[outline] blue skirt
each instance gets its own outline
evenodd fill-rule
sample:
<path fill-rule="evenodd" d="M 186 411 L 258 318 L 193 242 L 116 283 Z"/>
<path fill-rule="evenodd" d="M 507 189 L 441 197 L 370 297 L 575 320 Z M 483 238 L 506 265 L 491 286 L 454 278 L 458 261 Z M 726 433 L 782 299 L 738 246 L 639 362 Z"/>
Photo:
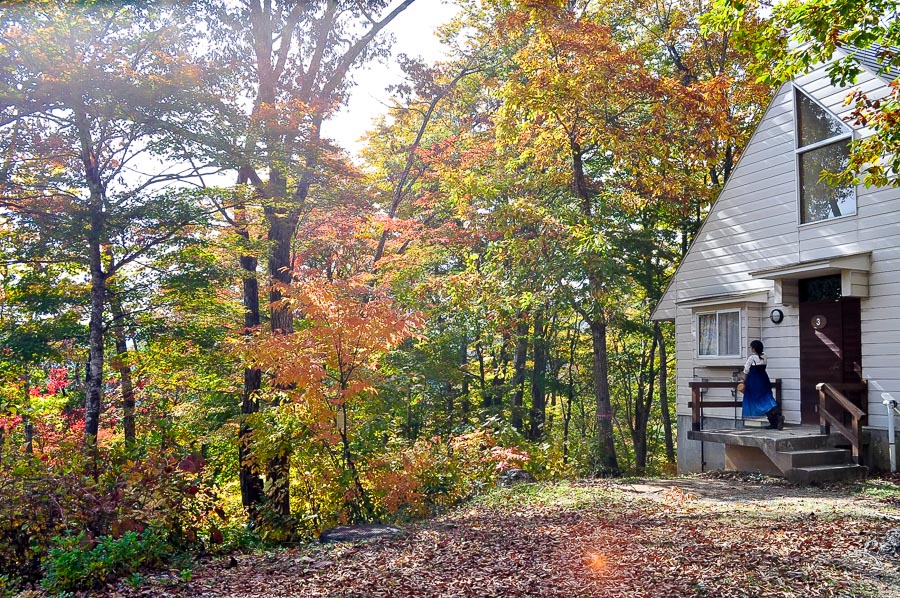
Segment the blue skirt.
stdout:
<path fill-rule="evenodd" d="M 742 404 L 742 417 L 755 417 L 762 416 L 777 406 L 771 390 L 771 383 L 764 364 L 751 366 L 744 382 L 744 390 Z"/>

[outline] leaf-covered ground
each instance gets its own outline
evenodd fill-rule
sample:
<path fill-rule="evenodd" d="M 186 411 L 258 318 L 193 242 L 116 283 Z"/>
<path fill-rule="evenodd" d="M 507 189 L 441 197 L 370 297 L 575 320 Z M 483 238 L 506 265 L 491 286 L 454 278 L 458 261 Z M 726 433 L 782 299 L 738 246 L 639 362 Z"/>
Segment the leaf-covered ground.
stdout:
<path fill-rule="evenodd" d="M 900 596 L 900 561 L 876 553 L 891 528 L 900 528 L 900 487 L 886 482 L 870 482 L 863 487 L 801 488 L 762 478 L 744 477 L 703 477 L 627 482 L 595 482 L 521 485 L 511 489 L 499 489 L 440 518 L 408 527 L 405 536 L 351 544 L 316 545 L 268 553 L 213 560 L 195 569 L 189 582 L 179 581 L 177 575 L 159 575 L 132 592 L 121 585 L 108 593 L 153 596 L 449 597 L 714 596 Z"/>

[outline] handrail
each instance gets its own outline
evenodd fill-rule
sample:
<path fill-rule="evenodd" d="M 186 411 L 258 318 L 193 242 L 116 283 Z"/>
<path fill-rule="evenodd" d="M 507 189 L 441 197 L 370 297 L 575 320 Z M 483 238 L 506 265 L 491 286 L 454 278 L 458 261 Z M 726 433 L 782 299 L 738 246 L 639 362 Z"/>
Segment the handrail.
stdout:
<path fill-rule="evenodd" d="M 703 407 L 713 408 L 734 407 L 742 407 L 742 400 L 726 401 L 717 400 L 711 401 L 704 401 L 702 397 L 702 391 L 714 388 L 727 388 L 736 392 L 739 381 L 717 381 L 704 380 L 700 381 L 690 381 L 688 385 L 692 392 L 692 399 L 687 405 L 692 409 L 692 431 L 702 431 Z M 774 391 L 774 397 L 777 403 L 781 406 L 782 383 L 781 379 L 771 380 L 771 387 Z"/>
<path fill-rule="evenodd" d="M 860 383 L 820 383 L 816 385 L 819 396 L 819 414 L 821 431 L 825 434 L 830 434 L 832 427 L 851 443 L 852 455 L 855 463 L 861 464 L 862 427 L 866 424 L 867 414 L 844 395 L 841 390 L 865 391 L 867 387 L 866 382 Z M 833 413 L 827 409 L 827 402 L 829 398 L 846 413 L 850 415 L 852 422 L 849 427 Z"/>

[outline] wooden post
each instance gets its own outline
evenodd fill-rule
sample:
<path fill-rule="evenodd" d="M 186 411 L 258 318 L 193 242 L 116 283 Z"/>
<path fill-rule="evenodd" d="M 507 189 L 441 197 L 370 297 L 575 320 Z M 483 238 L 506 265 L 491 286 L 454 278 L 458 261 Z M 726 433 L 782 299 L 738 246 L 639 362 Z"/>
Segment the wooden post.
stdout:
<path fill-rule="evenodd" d="M 699 387 L 694 386 L 692 389 L 692 431 L 700 431 L 702 427 L 701 398 L 701 391 Z"/>
<path fill-rule="evenodd" d="M 819 396 L 819 403 L 818 407 L 820 423 L 820 433 L 826 435 L 830 435 L 830 423 L 825 418 L 823 414 L 825 403 L 825 394 L 822 382 L 816 386 Z"/>

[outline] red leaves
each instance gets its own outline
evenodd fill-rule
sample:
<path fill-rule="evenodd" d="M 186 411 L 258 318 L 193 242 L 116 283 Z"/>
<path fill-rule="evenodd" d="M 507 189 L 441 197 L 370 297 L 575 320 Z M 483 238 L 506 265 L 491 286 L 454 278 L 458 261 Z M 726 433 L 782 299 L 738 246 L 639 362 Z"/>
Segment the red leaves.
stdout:
<path fill-rule="evenodd" d="M 199 473 L 205 464 L 205 461 L 200 454 L 190 454 L 179 462 L 178 467 L 181 471 L 188 473 Z"/>
<path fill-rule="evenodd" d="M 224 537 L 222 532 L 218 528 L 212 527 L 209 532 L 209 540 L 211 544 L 216 545 L 224 543 Z"/>

